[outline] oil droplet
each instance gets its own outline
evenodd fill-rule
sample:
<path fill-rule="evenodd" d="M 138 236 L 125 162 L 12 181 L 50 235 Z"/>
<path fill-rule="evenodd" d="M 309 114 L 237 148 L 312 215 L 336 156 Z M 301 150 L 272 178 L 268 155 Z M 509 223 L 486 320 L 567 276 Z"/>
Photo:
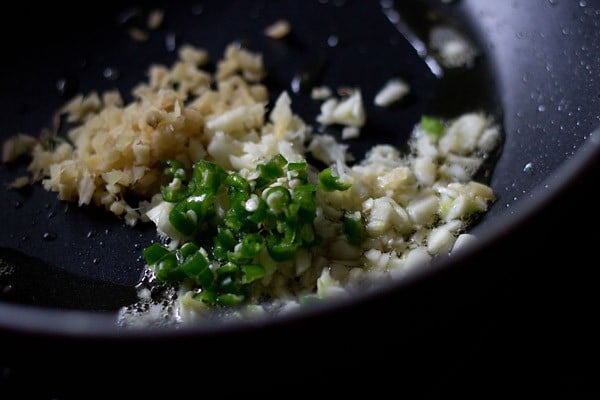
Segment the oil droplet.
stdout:
<path fill-rule="evenodd" d="M 96 235 L 95 231 L 91 231 L 93 230 L 89 231 L 88 232 L 86 235 L 87 238 L 91 238 Z"/>
<path fill-rule="evenodd" d="M 327 39 L 327 45 L 330 47 L 335 47 L 339 44 L 339 40 L 338 36 L 334 35 L 330 35 Z"/>
<path fill-rule="evenodd" d="M 177 36 L 175 33 L 171 32 L 166 34 L 165 39 L 165 46 L 168 52 L 173 52 L 176 50 L 177 46 Z"/>
<path fill-rule="evenodd" d="M 303 91 L 306 92 L 308 91 L 317 84 L 319 80 L 325 65 L 325 59 L 321 58 L 311 65 L 305 70 L 295 74 L 291 82 L 291 88 L 294 93 L 298 93 Z"/>
<path fill-rule="evenodd" d="M 66 98 L 73 97 L 71 96 L 75 95 L 78 89 L 78 83 L 77 79 L 73 76 L 69 76 L 65 77 L 62 77 L 57 80 L 55 86 L 59 95 L 60 96 Z"/>
<path fill-rule="evenodd" d="M 546 108 L 545 105 L 539 105 L 538 107 L 538 111 L 541 112 L 545 112 Z"/>
<path fill-rule="evenodd" d="M 57 234 L 53 232 L 48 231 L 48 232 L 43 233 L 42 238 L 47 241 L 52 241 L 56 239 L 57 238 Z"/>
<path fill-rule="evenodd" d="M 587 2 L 586 0 L 582 0 L 579 2 L 579 6 L 583 8 L 587 6 Z"/>
<path fill-rule="evenodd" d="M 533 163 L 530 162 L 526 164 L 523 169 L 523 172 L 531 174 L 532 172 L 533 174 L 533 170 L 534 166 Z"/>
<path fill-rule="evenodd" d="M 114 80 L 113 81 L 118 79 L 120 75 L 119 71 L 117 69 L 110 67 L 108 67 L 103 70 L 103 75 L 106 79 L 110 80 Z"/>
<path fill-rule="evenodd" d="M 50 211 L 47 215 L 47 216 L 49 219 L 54 217 L 55 216 L 55 212 L 54 211 Z"/>
<path fill-rule="evenodd" d="M 98 265 L 100 262 L 101 261 L 99 257 L 98 259 L 97 257 L 92 260 L 93 264 L 94 264 Z"/>

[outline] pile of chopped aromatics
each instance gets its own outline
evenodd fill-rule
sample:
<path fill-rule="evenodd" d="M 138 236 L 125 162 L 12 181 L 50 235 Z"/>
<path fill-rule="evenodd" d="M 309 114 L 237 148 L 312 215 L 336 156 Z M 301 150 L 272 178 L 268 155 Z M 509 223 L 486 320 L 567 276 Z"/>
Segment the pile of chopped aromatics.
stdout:
<path fill-rule="evenodd" d="M 348 288 L 366 279 L 401 277 L 414 268 L 426 264 L 433 256 L 451 251 L 473 237 L 464 233 L 474 214 L 484 212 L 495 197 L 490 187 L 471 180 L 487 156 L 499 144 L 500 132 L 486 115 L 470 113 L 450 121 L 424 116 L 413 132 L 408 155 L 389 145 L 375 145 L 362 161 L 348 165 L 352 155 L 331 135 L 313 133 L 311 127 L 292 112 L 290 96 L 283 92 L 269 111 L 267 89 L 260 82 L 265 75 L 261 56 L 231 45 L 213 74 L 199 68 L 209 60 L 207 52 L 184 45 L 179 52 L 179 60 L 170 69 L 159 65 L 149 67 L 149 82 L 133 88 L 134 101 L 125 105 L 117 91 L 77 97 L 62 109 L 73 126 L 66 140 L 39 141 L 20 136 L 6 143 L 5 147 L 31 149 L 30 172 L 48 190 L 57 191 L 59 199 L 104 207 L 130 224 L 150 219 L 157 225 L 163 244 L 156 243 L 143 252 L 158 281 L 178 283 L 181 291 L 180 302 L 184 309 L 199 311 L 218 305 L 258 304 L 274 299 L 296 304 L 302 298 L 321 298 L 347 293 Z M 341 124 L 351 129 L 354 138 L 366 119 L 359 89 L 340 99 L 327 98 L 317 119 L 321 124 Z M 330 167 L 319 172 L 305 161 L 307 152 Z M 144 200 L 132 205 L 125 200 L 133 195 Z"/>

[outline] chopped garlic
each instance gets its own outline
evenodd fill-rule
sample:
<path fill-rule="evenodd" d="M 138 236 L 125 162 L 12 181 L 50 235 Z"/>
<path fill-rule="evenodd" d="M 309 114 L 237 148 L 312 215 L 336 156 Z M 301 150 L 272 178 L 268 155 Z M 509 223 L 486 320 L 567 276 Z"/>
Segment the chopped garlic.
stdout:
<path fill-rule="evenodd" d="M 319 87 L 313 87 L 311 91 L 311 98 L 317 100 L 324 100 L 329 98 L 332 94 L 332 92 L 330 88 L 326 86 L 321 86 Z"/>
<path fill-rule="evenodd" d="M 355 90 L 353 94 L 344 100 L 339 101 L 335 99 L 328 99 L 321 107 L 321 112 L 317 119 L 318 122 L 324 125 L 339 124 L 348 126 L 361 127 L 364 125 L 366 118 L 361 94 L 360 90 Z"/>
<path fill-rule="evenodd" d="M 290 33 L 291 29 L 291 25 L 287 20 L 281 19 L 269 26 L 264 31 L 265 35 L 273 39 L 282 39 Z"/>
<path fill-rule="evenodd" d="M 346 140 L 349 139 L 358 138 L 360 135 L 360 129 L 354 126 L 348 126 L 343 128 L 342 133 L 342 139 Z"/>
<path fill-rule="evenodd" d="M 445 68 L 468 67 L 472 67 L 478 52 L 474 45 L 461 33 L 454 29 L 446 26 L 439 26 L 433 28 L 430 33 L 430 47 L 437 52 L 441 63 Z"/>
<path fill-rule="evenodd" d="M 477 148 L 477 144 L 479 139 L 483 133 L 489 126 L 489 121 L 484 115 L 471 113 L 462 116 L 453 122 L 448 128 L 446 132 L 441 138 L 439 142 L 439 147 L 442 153 L 446 154 L 451 152 L 456 154 L 463 155 L 471 153 Z"/>
<path fill-rule="evenodd" d="M 380 89 L 380 90 L 375 97 L 374 104 L 381 107 L 386 107 L 401 99 L 407 95 L 410 91 L 410 87 L 407 83 L 400 79 L 394 79 L 387 82 L 384 87 Z"/>

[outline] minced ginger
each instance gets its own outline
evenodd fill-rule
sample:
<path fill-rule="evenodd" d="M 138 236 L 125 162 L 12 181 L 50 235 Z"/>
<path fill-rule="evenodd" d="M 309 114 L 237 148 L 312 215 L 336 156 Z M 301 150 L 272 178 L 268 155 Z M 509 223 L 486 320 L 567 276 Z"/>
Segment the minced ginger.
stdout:
<path fill-rule="evenodd" d="M 179 51 L 179 60 L 169 69 L 160 65 L 151 66 L 148 73 L 149 81 L 135 87 L 132 91 L 135 101 L 124 105 L 119 92 L 105 92 L 101 97 L 95 91 L 86 96 L 78 95 L 60 110 L 67 115 L 67 121 L 76 124 L 67 134 L 69 142 L 63 141 L 50 148 L 29 136 L 23 135 L 6 142 L 3 157 L 4 161 L 11 161 L 22 153 L 30 151 L 33 159 L 28 167 L 35 181 L 41 179 L 44 188 L 58 193 L 58 198 L 67 201 L 77 201 L 80 205 L 93 203 L 123 217 L 129 225 L 134 225 L 144 214 L 147 204 L 144 200 L 138 205 L 128 203 L 124 198 L 131 194 L 147 199 L 158 193 L 162 175 L 161 160 L 175 159 L 189 166 L 206 156 L 206 147 L 214 132 L 206 127 L 213 120 L 218 123 L 218 117 L 232 110 L 243 110 L 247 107 L 256 107 L 262 113 L 267 100 L 267 89 L 259 81 L 265 74 L 261 57 L 231 44 L 226 50 L 224 58 L 218 63 L 215 75 L 200 69 L 208 60 L 208 52 L 188 46 L 182 46 Z"/>

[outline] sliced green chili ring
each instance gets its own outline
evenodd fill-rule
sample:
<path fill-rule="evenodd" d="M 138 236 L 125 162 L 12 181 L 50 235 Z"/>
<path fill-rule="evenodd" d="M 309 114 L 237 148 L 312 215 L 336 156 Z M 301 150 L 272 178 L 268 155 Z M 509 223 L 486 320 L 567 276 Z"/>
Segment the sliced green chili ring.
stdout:
<path fill-rule="evenodd" d="M 214 272 L 211 270 L 210 266 L 200 271 L 195 277 L 196 283 L 197 281 L 201 288 L 205 289 L 209 288 L 214 284 L 215 276 Z"/>
<path fill-rule="evenodd" d="M 226 277 L 235 277 L 239 272 L 239 267 L 236 265 L 232 263 L 227 263 L 216 269 L 217 280 L 218 279 L 222 279 Z"/>
<path fill-rule="evenodd" d="M 344 217 L 343 224 L 344 228 L 344 232 L 348 238 L 348 242 L 354 245 L 360 245 L 364 240 L 365 235 L 365 231 L 364 226 L 360 218 L 356 218 L 353 213 L 352 215 L 347 213 Z"/>
<path fill-rule="evenodd" d="M 174 203 L 184 200 L 188 195 L 188 191 L 187 187 L 183 186 L 183 182 L 179 188 L 175 188 L 168 186 L 161 186 L 160 190 L 164 201 Z"/>
<path fill-rule="evenodd" d="M 187 242 L 183 244 L 179 250 L 183 259 L 185 259 L 195 254 L 199 249 L 197 245 L 192 242 Z"/>
<path fill-rule="evenodd" d="M 223 279 L 218 279 L 218 291 L 221 293 L 242 294 L 242 285 L 241 280 L 239 277 L 240 272 L 236 265 L 236 275 L 228 275 L 222 278 Z"/>
<path fill-rule="evenodd" d="M 224 169 L 216 164 L 205 160 L 200 160 L 194 164 L 193 171 L 193 186 L 194 194 L 209 193 L 215 194 L 224 180 L 225 180 L 228 175 Z"/>
<path fill-rule="evenodd" d="M 225 306 L 229 307 L 241 305 L 244 301 L 246 296 L 239 294 L 226 293 L 226 294 L 219 295 L 216 299 L 216 303 L 222 306 Z"/>
<path fill-rule="evenodd" d="M 186 169 L 185 165 L 181 162 L 176 160 L 167 160 L 162 162 L 161 161 L 161 165 L 164 169 L 164 174 L 170 177 L 179 179 L 183 182 L 186 178 Z"/>
<path fill-rule="evenodd" d="M 225 225 L 233 231 L 235 232 L 239 232 L 246 229 L 248 224 L 247 218 L 250 213 L 246 210 L 245 203 L 249 199 L 249 195 L 245 193 L 240 192 L 235 194 L 231 200 L 231 205 L 224 218 Z"/>
<path fill-rule="evenodd" d="M 443 123 L 440 119 L 432 117 L 425 115 L 423 115 L 421 119 L 420 125 L 421 129 L 430 134 L 437 136 L 441 136 L 444 131 L 444 127 Z"/>
<path fill-rule="evenodd" d="M 343 191 L 348 190 L 352 185 L 349 183 L 342 182 L 338 176 L 334 176 L 333 172 L 331 167 L 325 169 L 319 173 L 319 181 L 323 190 L 328 192 L 337 191 Z"/>
<path fill-rule="evenodd" d="M 292 202 L 285 210 L 285 217 L 287 222 L 292 225 L 297 225 L 299 218 L 300 205 L 296 202 Z"/>
<path fill-rule="evenodd" d="M 264 238 L 260 234 L 256 233 L 253 233 L 245 235 L 242 241 L 242 245 L 240 251 L 241 255 L 246 258 L 252 259 L 257 256 L 264 245 Z"/>
<path fill-rule="evenodd" d="M 249 213 L 248 217 L 248 220 L 256 224 L 258 224 L 264 221 L 266 217 L 268 209 L 269 208 L 267 204 L 263 199 L 259 198 L 257 207 L 255 211 Z"/>
<path fill-rule="evenodd" d="M 298 212 L 298 216 L 303 220 L 309 220 L 312 222 L 316 216 L 316 204 L 315 195 L 317 187 L 318 186 L 311 184 L 307 185 L 301 185 L 294 188 L 294 202 L 299 205 Z"/>
<path fill-rule="evenodd" d="M 208 269 L 209 265 L 208 261 L 204 255 L 200 252 L 196 252 L 195 254 L 191 256 L 184 260 L 180 267 L 183 272 L 190 278 L 194 278 L 201 274 L 203 270 Z"/>
<path fill-rule="evenodd" d="M 314 225 L 312 224 L 308 224 L 308 223 L 301 226 L 300 230 L 299 235 L 304 246 L 310 246 L 316 243 L 317 239 L 317 237 L 314 230 Z"/>
<path fill-rule="evenodd" d="M 175 282 L 181 276 L 178 272 L 178 264 L 176 256 L 174 253 L 169 253 L 162 257 L 155 265 L 154 269 L 155 275 L 158 281 L 163 282 Z"/>
<path fill-rule="evenodd" d="M 201 289 L 203 290 L 199 293 L 194 295 L 193 298 L 211 306 L 216 304 L 216 299 L 217 297 L 214 291 L 206 289 Z"/>
<path fill-rule="evenodd" d="M 262 227 L 267 231 L 271 231 L 277 228 L 277 224 L 280 220 L 277 215 L 270 211 L 267 205 L 267 210 L 264 217 L 262 221 Z"/>
<path fill-rule="evenodd" d="M 234 232 L 238 234 L 242 232 L 247 224 L 247 220 L 245 216 L 241 216 L 231 210 L 224 216 L 224 222 L 225 226 L 232 230 Z"/>
<path fill-rule="evenodd" d="M 157 263 L 160 259 L 171 252 L 166 248 L 158 243 L 154 243 L 145 249 L 144 248 L 143 254 L 145 261 L 147 265 L 153 265 Z"/>
<path fill-rule="evenodd" d="M 229 193 L 237 192 L 250 193 L 251 189 L 249 182 L 238 173 L 232 173 L 227 176 L 224 182 L 227 188 Z"/>
<path fill-rule="evenodd" d="M 230 210 L 236 213 L 237 216 L 243 217 L 247 216 L 248 212 L 245 205 L 247 200 L 249 200 L 250 196 L 248 193 L 240 192 L 234 194 L 231 198 Z"/>
<path fill-rule="evenodd" d="M 241 266 L 242 276 L 242 284 L 248 284 L 264 277 L 266 273 L 265 267 L 259 264 L 247 264 Z"/>
<path fill-rule="evenodd" d="M 223 260 L 227 258 L 227 253 L 233 250 L 236 243 L 235 238 L 231 230 L 224 227 L 219 227 L 216 235 L 213 241 L 214 246 L 213 253 L 214 257 L 218 259 Z"/>
<path fill-rule="evenodd" d="M 287 160 L 280 154 L 271 159 L 270 161 L 265 164 L 261 164 L 257 166 L 257 168 L 259 175 L 255 182 L 258 189 L 262 188 L 268 185 L 277 179 L 284 176 L 284 171 L 283 169 L 287 163 Z"/>
<path fill-rule="evenodd" d="M 279 262 L 286 261 L 293 259 L 296 253 L 298 246 L 296 243 L 290 242 L 286 242 L 279 240 L 273 236 L 269 236 L 267 239 L 267 248 L 268 252 L 272 259 Z"/>
<path fill-rule="evenodd" d="M 170 184 L 161 186 L 160 190 L 164 200 L 168 202 L 178 202 L 184 199 L 188 193 L 188 189 L 185 184 L 186 176 L 186 170 L 184 164 L 175 160 L 168 160 L 161 163 L 164 168 L 164 174 L 172 178 Z M 176 180 L 180 181 L 178 185 L 174 186 Z"/>
<path fill-rule="evenodd" d="M 197 225 L 208 222 L 215 214 L 215 194 L 206 192 L 198 196 L 190 196 L 184 201 L 186 210 L 191 210 L 195 212 L 196 218 L 195 224 Z"/>
<path fill-rule="evenodd" d="M 292 201 L 291 196 L 288 189 L 282 186 L 275 186 L 266 190 L 265 196 L 265 200 L 270 209 L 275 212 L 280 212 Z"/>
<path fill-rule="evenodd" d="M 197 222 L 186 212 L 189 210 L 186 202 L 181 202 L 176 204 L 169 214 L 169 221 L 173 227 L 183 234 L 188 236 L 192 234 L 197 226 Z"/>
<path fill-rule="evenodd" d="M 305 162 L 299 162 L 295 163 L 289 163 L 287 166 L 288 170 L 290 173 L 290 177 L 293 179 L 298 179 L 304 182 L 307 182 L 308 178 L 307 173 L 307 163 Z"/>

